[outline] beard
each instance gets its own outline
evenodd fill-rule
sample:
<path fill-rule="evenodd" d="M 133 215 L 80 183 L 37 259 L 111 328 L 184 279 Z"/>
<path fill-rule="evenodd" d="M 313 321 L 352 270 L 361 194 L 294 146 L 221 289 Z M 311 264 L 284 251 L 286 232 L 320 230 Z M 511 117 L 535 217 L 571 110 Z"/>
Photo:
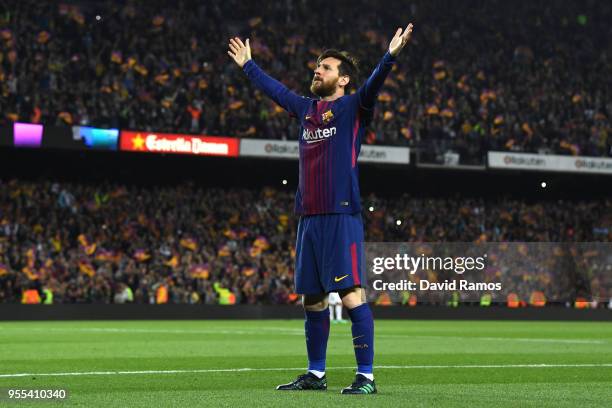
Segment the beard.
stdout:
<path fill-rule="evenodd" d="M 321 98 L 327 97 L 333 95 L 336 90 L 337 83 L 339 78 L 337 78 L 331 82 L 326 83 L 321 80 L 313 80 L 310 87 L 310 91 L 317 96 Z"/>

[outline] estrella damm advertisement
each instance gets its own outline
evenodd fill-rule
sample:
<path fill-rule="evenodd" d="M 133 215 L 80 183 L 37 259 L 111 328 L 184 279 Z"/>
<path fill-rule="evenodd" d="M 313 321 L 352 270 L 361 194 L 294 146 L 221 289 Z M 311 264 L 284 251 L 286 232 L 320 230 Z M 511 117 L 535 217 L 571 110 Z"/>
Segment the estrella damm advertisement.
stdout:
<path fill-rule="evenodd" d="M 120 137 L 120 150 L 124 151 L 154 153 L 161 153 L 195 155 L 237 157 L 239 153 L 239 139 L 235 138 L 210 136 L 199 136 L 178 134 L 131 131 L 122 131 Z"/>

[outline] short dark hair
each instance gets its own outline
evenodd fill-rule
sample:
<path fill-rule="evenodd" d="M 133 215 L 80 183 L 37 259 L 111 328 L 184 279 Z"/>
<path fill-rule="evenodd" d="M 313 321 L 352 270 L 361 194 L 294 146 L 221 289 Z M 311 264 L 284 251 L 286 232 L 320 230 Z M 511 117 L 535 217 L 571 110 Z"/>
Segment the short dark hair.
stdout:
<path fill-rule="evenodd" d="M 342 51 L 335 49 L 326 49 L 317 59 L 317 66 L 323 59 L 331 57 L 336 58 L 342 62 L 338 65 L 339 75 L 344 76 L 349 76 L 350 80 L 346 88 L 349 89 L 357 82 L 357 78 L 359 74 L 358 60 L 346 51 Z"/>

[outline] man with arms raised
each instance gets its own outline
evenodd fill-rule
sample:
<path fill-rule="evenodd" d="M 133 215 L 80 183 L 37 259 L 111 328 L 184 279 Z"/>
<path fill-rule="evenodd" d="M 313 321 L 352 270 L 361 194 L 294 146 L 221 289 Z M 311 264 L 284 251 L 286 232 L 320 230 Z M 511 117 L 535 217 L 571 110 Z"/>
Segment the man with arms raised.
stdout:
<path fill-rule="evenodd" d="M 352 336 L 357 365 L 357 374 L 353 383 L 342 390 L 342 394 L 372 394 L 377 392 L 373 374 L 374 337 L 372 312 L 365 301 L 364 278 L 362 259 L 364 238 L 359 189 L 357 160 L 366 126 L 371 121 L 377 96 L 399 53 L 410 39 L 412 28 L 411 23 L 404 29 L 398 28 L 384 56 L 366 82 L 353 95 L 346 92 L 355 83 L 358 72 L 357 61 L 346 52 L 331 49 L 325 51 L 319 56 L 310 89 L 316 98 L 298 96 L 261 70 L 252 59 L 249 39 L 244 42 L 237 37 L 230 39 L 228 55 L 240 66 L 251 81 L 280 106 L 300 120 L 301 126 L 299 144 L 299 184 L 296 195 L 295 211 L 300 217 L 298 227 L 296 249 L 296 292 L 302 294 L 305 313 L 305 330 L 308 360 L 308 371 L 293 382 L 277 386 L 277 390 L 327 390 L 327 382 L 325 374 L 326 352 L 329 330 L 328 293 L 338 292 L 352 322 Z"/>

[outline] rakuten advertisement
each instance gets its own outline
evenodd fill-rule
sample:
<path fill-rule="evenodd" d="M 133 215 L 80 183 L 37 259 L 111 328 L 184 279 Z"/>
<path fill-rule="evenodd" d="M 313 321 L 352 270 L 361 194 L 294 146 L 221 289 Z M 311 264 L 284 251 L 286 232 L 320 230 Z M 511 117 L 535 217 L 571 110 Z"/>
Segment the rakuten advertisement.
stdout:
<path fill-rule="evenodd" d="M 159 133 L 128 131 L 122 131 L 120 138 L 120 151 L 156 153 L 183 154 L 193 155 L 237 157 L 239 152 L 239 139 L 223 137 L 201 136 L 197 136 L 177 134 Z"/>
<path fill-rule="evenodd" d="M 269 140 L 263 139 L 248 139 L 246 138 L 241 140 L 240 152 L 240 156 L 277 158 L 282 159 L 293 159 L 297 160 L 299 157 L 299 143 L 295 141 Z M 369 162 L 389 164 L 409 164 L 410 160 L 410 150 L 406 147 L 378 146 L 366 145 L 362 145 L 359 158 L 359 162 Z"/>
<path fill-rule="evenodd" d="M 489 168 L 516 169 L 532 170 L 541 171 L 551 171 L 581 173 L 589 173 L 612 174 L 612 158 L 600 157 L 570 156 L 504 152 L 496 152 L 492 151 L 488 153 Z"/>

